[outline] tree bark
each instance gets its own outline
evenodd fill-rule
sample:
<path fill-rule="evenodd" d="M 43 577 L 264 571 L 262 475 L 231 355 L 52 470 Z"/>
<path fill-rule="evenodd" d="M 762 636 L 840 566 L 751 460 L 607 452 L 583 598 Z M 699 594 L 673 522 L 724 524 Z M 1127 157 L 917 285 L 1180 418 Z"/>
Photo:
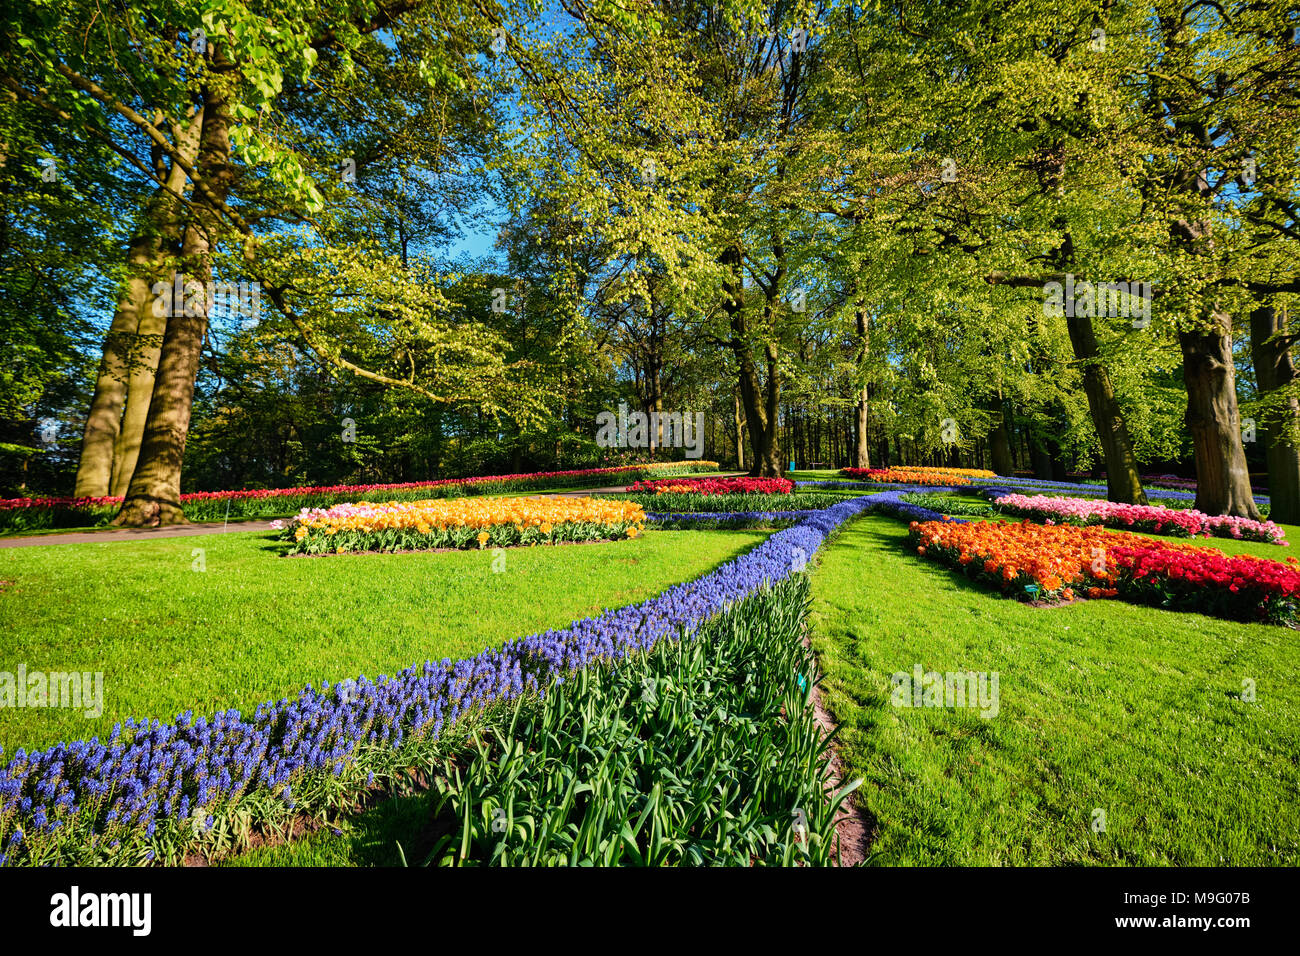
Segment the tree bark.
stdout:
<path fill-rule="evenodd" d="M 653 449 L 662 449 L 664 444 L 663 423 L 658 417 L 650 418 L 650 413 L 661 413 L 663 409 L 664 390 L 663 385 L 664 353 L 663 355 L 664 335 L 657 316 L 654 293 L 652 287 L 648 303 L 647 320 L 648 331 L 645 350 L 645 366 L 644 377 L 647 420 L 657 422 L 649 437 Z"/>
<path fill-rule="evenodd" d="M 165 239 L 168 223 L 175 215 L 175 199 L 161 185 L 144 205 L 139 226 L 128 247 L 128 278 L 105 338 L 93 395 L 84 430 L 74 492 L 77 497 L 101 497 L 109 494 L 113 472 L 115 445 L 120 432 L 131 372 L 132 346 L 142 320 L 152 312 L 152 286 L 160 277 L 166 256 Z M 161 176 L 160 159 L 154 170 Z"/>
<path fill-rule="evenodd" d="M 993 469 L 997 474 L 1010 477 L 1014 475 L 1015 468 L 1011 445 L 1007 430 L 1005 414 L 999 400 L 992 410 L 993 419 L 988 438 L 992 459 Z"/>
<path fill-rule="evenodd" d="M 1083 363 L 1083 383 L 1091 414 L 1103 451 L 1107 474 L 1108 500 L 1116 502 L 1146 505 L 1148 500 L 1141 486 L 1138 467 L 1127 430 L 1126 421 L 1116 398 L 1108 370 L 1100 360 L 1092 319 L 1084 316 L 1066 316 L 1066 324 L 1076 358 Z"/>
<path fill-rule="evenodd" d="M 1286 397 L 1280 410 L 1267 410 L 1259 431 L 1265 443 L 1271 520 L 1288 524 L 1300 524 L 1300 449 L 1295 442 L 1300 426 L 1300 400 L 1292 394 Z M 1297 373 L 1291 354 L 1284 313 L 1270 305 L 1251 312 L 1251 347 L 1256 379 L 1261 398 L 1296 381 Z"/>
<path fill-rule="evenodd" d="M 1093 323 L 1091 317 L 1066 314 L 1065 320 L 1075 359 L 1083 365 L 1083 384 L 1093 422 L 1102 448 L 1107 471 L 1108 499 L 1119 503 L 1148 504 L 1147 498 L 1141 486 L 1138 467 L 1122 410 L 1116 398 L 1108 369 L 1100 359 Z M 992 273 L 985 279 L 992 284 L 1004 284 L 1016 287 L 1041 288 L 1044 281 L 1041 277 L 1023 276 L 1011 277 L 1001 273 Z M 1073 243 L 1069 233 L 1065 231 L 1063 241 L 1054 256 L 1054 264 L 1061 269 L 1069 268 L 1073 262 Z"/>
<path fill-rule="evenodd" d="M 152 302 L 141 311 L 131 346 L 125 408 L 114 444 L 110 495 L 125 496 L 138 459 L 167 321 L 166 315 L 157 315 Z M 184 226 L 184 218 L 175 196 L 184 195 L 187 179 L 183 166 L 173 161 L 167 179 L 169 204 L 159 238 L 159 263 L 178 252 Z M 202 109 L 194 113 L 176 148 L 191 166 L 196 159 L 202 122 Z M 160 279 L 173 280 L 176 273 L 170 269 L 156 275 Z"/>
<path fill-rule="evenodd" d="M 187 522 L 180 501 L 181 470 L 192 409 L 193 393 L 208 320 L 206 295 L 200 303 L 174 303 L 167 324 L 138 461 L 125 500 L 113 524 L 134 527 L 160 526 Z M 203 89 L 203 117 L 197 174 L 217 200 L 224 202 L 231 180 L 228 101 L 223 89 L 213 84 Z M 195 207 L 185 229 L 181 263 L 187 278 L 207 284 L 211 275 L 211 253 L 219 222 L 212 200 L 195 185 Z"/>
<path fill-rule="evenodd" d="M 1217 307 L 1210 307 L 1209 313 L 1190 327 L 1179 331 L 1178 336 L 1183 358 L 1183 376 L 1188 399 L 1184 420 L 1192 435 L 1197 473 L 1196 508 L 1210 514 L 1259 519 L 1259 513 L 1254 501 L 1242 438 L 1232 351 L 1232 316 Z M 1177 222 L 1172 228 L 1176 240 L 1194 253 L 1209 234 L 1206 223 Z"/>
<path fill-rule="evenodd" d="M 1232 316 L 1213 304 L 1204 313 L 1188 317 L 1191 321 L 1180 326 L 1178 336 L 1184 364 L 1183 373 L 1187 396 L 1185 421 L 1192 434 L 1197 472 L 1196 508 L 1210 514 L 1257 518 L 1242 439 L 1232 352 Z M 1146 100 L 1154 126 L 1181 148 L 1194 144 L 1201 152 L 1201 159 L 1188 158 L 1169 170 L 1160 183 L 1176 198 L 1168 224 L 1170 250 L 1185 254 L 1190 262 L 1205 261 L 1204 275 L 1214 272 L 1212 221 L 1204 216 L 1212 194 L 1207 168 L 1214 165 L 1215 135 L 1204 119 L 1200 90 L 1193 93 L 1166 77 L 1153 76 L 1153 95 Z M 1161 17 L 1158 22 L 1167 48 L 1179 55 L 1187 47 L 1186 35 L 1173 17 Z M 1215 101 L 1225 93 L 1207 94 Z"/>
<path fill-rule="evenodd" d="M 779 366 L 779 358 L 775 345 L 769 342 L 765 347 L 767 363 L 767 373 L 764 389 L 766 401 L 766 425 L 762 440 L 762 454 L 758 476 L 763 477 L 782 477 L 786 472 L 785 464 L 781 459 L 779 429 L 780 425 L 779 404 L 780 387 Z"/>
<path fill-rule="evenodd" d="M 745 421 L 742 415 L 741 402 L 738 392 L 734 396 L 734 417 L 736 437 L 737 470 L 744 470 L 744 433 Z"/>
<path fill-rule="evenodd" d="M 868 387 L 864 382 L 858 393 L 854 417 L 855 435 L 854 468 L 870 468 L 870 456 L 868 438 L 869 416 L 870 412 Z M 859 307 L 856 313 L 857 332 L 861 343 L 858 355 L 859 375 L 865 375 L 865 365 L 870 353 L 869 332 L 869 321 L 865 309 Z"/>
<path fill-rule="evenodd" d="M 1044 439 L 1034 431 L 1029 436 L 1031 464 L 1035 477 L 1047 480 L 1054 480 L 1054 472 L 1052 455 Z"/>
<path fill-rule="evenodd" d="M 724 284 L 724 309 L 729 315 L 732 336 L 730 343 L 737 361 L 739 392 L 751 441 L 751 467 L 748 474 L 757 477 L 780 477 L 783 473 L 779 460 L 779 444 L 777 438 L 780 384 L 775 346 L 770 343 L 766 345 L 767 382 L 761 382 L 749 340 L 749 331 L 745 317 L 739 273 L 741 253 L 738 247 L 730 246 L 722 255 L 722 263 L 728 267 L 729 275 Z"/>
<path fill-rule="evenodd" d="M 1214 325 L 1204 330 L 1180 331 L 1179 339 L 1184 365 L 1184 380 L 1188 398 L 1185 422 L 1193 438 L 1197 476 L 1196 508 L 1208 514 L 1227 515 L 1257 519 L 1261 517 L 1254 503 L 1241 435 L 1241 425 L 1236 397 L 1234 368 L 1232 360 L 1232 319 L 1226 313 L 1216 310 L 1210 315 Z"/>

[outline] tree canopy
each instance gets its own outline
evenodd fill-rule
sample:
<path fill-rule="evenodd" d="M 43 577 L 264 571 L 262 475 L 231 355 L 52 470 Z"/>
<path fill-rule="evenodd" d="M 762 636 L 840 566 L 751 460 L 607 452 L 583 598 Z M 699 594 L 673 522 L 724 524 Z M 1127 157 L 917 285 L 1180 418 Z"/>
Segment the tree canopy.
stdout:
<path fill-rule="evenodd" d="M 1300 9 L 1283 0 L 1215 4 L 1113 0 L 900 0 L 896 3 L 420 0 L 129 0 L 115 5 L 41 0 L 1 14 L 8 49 L 0 67 L 0 324 L 0 476 L 10 493 L 122 494 L 122 524 L 181 521 L 180 491 L 583 466 L 623 456 L 680 454 L 662 434 L 645 450 L 600 447 L 595 417 L 623 402 L 644 411 L 704 411 L 707 456 L 763 476 L 813 464 L 963 463 L 1054 477 L 1104 470 L 1113 500 L 1143 501 L 1142 471 L 1196 469 L 1202 510 L 1254 516 L 1251 471 L 1273 489 L 1274 518 L 1300 521 L 1300 390 L 1290 356 L 1300 233 Z M 495 232 L 492 255 L 457 252 L 464 236 Z"/>

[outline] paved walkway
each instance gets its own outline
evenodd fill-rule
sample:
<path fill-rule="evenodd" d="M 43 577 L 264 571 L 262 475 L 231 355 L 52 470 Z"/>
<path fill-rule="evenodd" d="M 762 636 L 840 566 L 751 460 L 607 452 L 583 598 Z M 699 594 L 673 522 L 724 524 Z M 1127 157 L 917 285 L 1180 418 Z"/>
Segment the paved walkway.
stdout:
<path fill-rule="evenodd" d="M 271 519 L 241 519 L 228 522 L 206 522 L 155 528 L 109 529 L 0 538 L 0 549 L 32 546 L 140 540 L 194 536 L 212 534 L 271 530 Z"/>
<path fill-rule="evenodd" d="M 0 549 L 46 545 L 93 543 L 171 538 L 222 533 L 266 531 L 271 529 L 271 519 L 239 519 L 226 522 L 209 522 L 170 526 L 162 528 L 109 529 L 0 538 Z M 572 496 L 577 497 L 599 493 L 613 493 L 625 491 L 627 484 L 547 494 L 539 491 L 539 496 L 548 497 Z M 708 477 L 730 477 L 743 475 L 743 472 L 713 474 Z"/>

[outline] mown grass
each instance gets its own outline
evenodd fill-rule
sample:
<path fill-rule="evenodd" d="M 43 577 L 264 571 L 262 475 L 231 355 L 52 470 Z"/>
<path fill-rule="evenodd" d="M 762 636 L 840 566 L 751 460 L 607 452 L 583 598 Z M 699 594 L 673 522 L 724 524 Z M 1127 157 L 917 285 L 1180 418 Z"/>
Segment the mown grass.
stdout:
<path fill-rule="evenodd" d="M 327 826 L 288 842 L 264 846 L 218 861 L 216 865 L 226 867 L 364 867 L 416 865 L 419 859 L 405 860 L 405 848 L 415 846 L 430 824 L 430 796 L 425 792 L 386 799 L 370 810 L 340 819 Z"/>
<path fill-rule="evenodd" d="M 263 846 L 218 861 L 216 865 L 226 867 L 365 867 L 418 865 L 419 859 L 405 860 L 405 848 L 415 846 L 430 824 L 430 797 L 427 792 L 388 798 L 367 811 L 336 820 L 332 824 L 287 842 Z"/>
<path fill-rule="evenodd" d="M 1015 864 L 1266 865 L 1300 863 L 1300 814 L 1294 797 L 1300 785 L 1293 741 L 1300 737 L 1300 666 L 1296 631 L 1266 625 L 1242 624 L 1102 600 L 1038 609 L 985 591 L 973 582 L 918 557 L 906 547 L 906 523 L 885 517 L 866 517 L 851 524 L 826 552 L 813 577 L 813 641 L 826 676 L 827 703 L 841 724 L 845 776 L 867 778 L 857 797 L 875 823 L 871 862 L 882 864 Z M 991 720 L 972 709 L 891 707 L 891 673 L 910 672 L 917 663 L 927 671 L 998 672 L 1000 710 Z M 1282 559 L 1293 549 L 1221 539 L 1198 539 L 1198 544 Z M 1246 679 L 1255 681 L 1255 701 L 1242 699 Z M 1287 528 L 1291 540 L 1300 542 L 1300 530 Z"/>
<path fill-rule="evenodd" d="M 69 708 L 0 708 L 0 743 L 7 751 L 106 733 L 125 717 L 169 719 L 188 709 L 200 714 L 231 707 L 245 709 L 295 693 L 309 683 L 394 672 L 424 659 L 462 658 L 515 637 L 566 625 L 573 620 L 651 597 L 673 584 L 698 577 L 764 539 L 763 532 L 651 531 L 638 539 L 593 544 L 507 549 L 496 573 L 492 551 L 284 558 L 269 532 L 246 532 L 139 541 L 0 549 L 0 672 L 16 673 L 20 663 L 30 672 L 103 671 L 104 714 L 97 720 Z"/>

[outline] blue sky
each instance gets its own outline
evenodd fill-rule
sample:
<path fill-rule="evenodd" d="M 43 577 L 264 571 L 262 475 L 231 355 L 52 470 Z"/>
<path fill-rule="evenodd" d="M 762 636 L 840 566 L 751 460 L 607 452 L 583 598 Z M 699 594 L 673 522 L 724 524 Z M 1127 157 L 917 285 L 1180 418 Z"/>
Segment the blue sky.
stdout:
<path fill-rule="evenodd" d="M 500 222 L 504 221 L 504 214 L 498 218 L 497 222 L 478 231 L 465 231 L 461 236 L 447 251 L 447 257 L 454 260 L 462 255 L 467 255 L 477 259 L 487 257 L 495 257 L 499 254 L 493 247 Z"/>

